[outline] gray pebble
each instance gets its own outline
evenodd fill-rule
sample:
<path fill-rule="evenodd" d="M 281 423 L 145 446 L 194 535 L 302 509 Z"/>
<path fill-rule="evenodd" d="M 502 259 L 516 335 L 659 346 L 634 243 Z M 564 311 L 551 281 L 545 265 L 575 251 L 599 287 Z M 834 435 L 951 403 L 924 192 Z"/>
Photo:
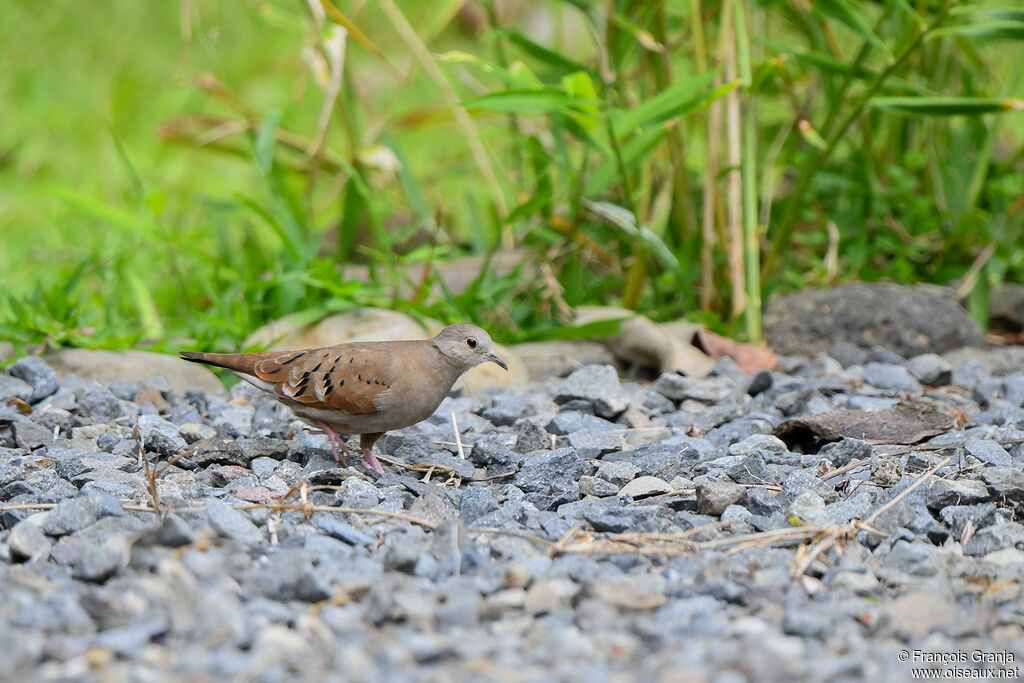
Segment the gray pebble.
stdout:
<path fill-rule="evenodd" d="M 26 560 L 37 558 L 45 558 L 53 544 L 46 536 L 41 527 L 49 513 L 37 513 L 18 522 L 11 531 L 7 539 L 7 545 L 13 557 L 17 559 Z"/>
<path fill-rule="evenodd" d="M 206 499 L 206 509 L 212 526 L 221 536 L 235 540 L 248 545 L 255 545 L 264 542 L 263 533 L 241 512 L 232 508 L 223 501 L 211 497 Z"/>
<path fill-rule="evenodd" d="M 933 353 L 929 353 L 916 356 L 910 359 L 907 365 L 909 372 L 924 385 L 934 387 L 946 386 L 951 382 L 953 369 L 952 365 L 939 356 Z"/>
<path fill-rule="evenodd" d="M 34 404 L 56 392 L 59 386 L 59 381 L 56 374 L 43 359 L 37 356 L 25 356 L 12 364 L 6 369 L 12 376 L 22 380 L 32 387 L 31 396 L 25 400 Z"/>
<path fill-rule="evenodd" d="M 86 386 L 78 400 L 78 405 L 80 413 L 85 416 L 103 421 L 119 417 L 122 413 L 121 401 L 106 387 L 97 383 Z"/>
<path fill-rule="evenodd" d="M 591 365 L 578 369 L 562 382 L 554 398 L 557 403 L 565 403 L 576 398 L 590 402 L 594 407 L 595 414 L 609 419 L 614 418 L 627 409 L 629 401 L 629 395 L 622 387 L 615 369 L 607 365 Z"/>
<path fill-rule="evenodd" d="M 746 488 L 736 483 L 725 481 L 713 481 L 700 484 L 696 488 L 696 495 L 698 510 L 703 514 L 719 517 L 728 506 L 735 504 L 742 505 L 746 495 Z"/>

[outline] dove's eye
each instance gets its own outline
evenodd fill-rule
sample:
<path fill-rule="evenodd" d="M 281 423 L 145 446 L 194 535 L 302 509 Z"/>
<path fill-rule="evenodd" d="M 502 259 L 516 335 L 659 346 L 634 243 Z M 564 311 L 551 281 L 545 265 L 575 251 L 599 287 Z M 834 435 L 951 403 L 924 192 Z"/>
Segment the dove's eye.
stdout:
<path fill-rule="evenodd" d="M 466 339 L 466 343 L 469 348 L 476 348 L 478 343 L 475 337 L 470 337 Z"/>

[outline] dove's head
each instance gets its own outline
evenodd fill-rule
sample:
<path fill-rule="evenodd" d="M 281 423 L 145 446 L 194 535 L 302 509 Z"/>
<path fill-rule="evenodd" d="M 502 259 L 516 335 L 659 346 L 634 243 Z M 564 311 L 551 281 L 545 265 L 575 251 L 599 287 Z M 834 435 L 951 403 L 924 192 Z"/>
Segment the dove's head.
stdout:
<path fill-rule="evenodd" d="M 471 324 L 458 323 L 450 325 L 443 330 L 434 338 L 435 346 L 447 357 L 467 370 L 477 365 L 487 362 L 493 362 L 508 371 L 508 364 L 494 352 L 493 343 L 488 333 L 483 329 Z"/>

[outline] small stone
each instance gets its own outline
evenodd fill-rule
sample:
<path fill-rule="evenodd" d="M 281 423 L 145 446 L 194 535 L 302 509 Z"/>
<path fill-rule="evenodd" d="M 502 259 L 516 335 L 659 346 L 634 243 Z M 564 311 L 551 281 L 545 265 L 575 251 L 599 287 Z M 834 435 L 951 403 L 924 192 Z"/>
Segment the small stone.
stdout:
<path fill-rule="evenodd" d="M 872 447 L 868 442 L 858 439 L 845 437 L 839 441 L 824 445 L 819 452 L 820 456 L 832 461 L 833 465 L 838 468 L 846 465 L 853 461 L 866 459 L 872 457 Z"/>
<path fill-rule="evenodd" d="M 989 440 L 970 439 L 965 444 L 965 451 L 979 460 L 990 465 L 1001 467 L 1011 467 L 1013 464 L 1013 460 L 1009 453 L 997 442 Z"/>
<path fill-rule="evenodd" d="M 102 510 L 100 503 L 88 496 L 80 496 L 73 498 L 67 498 L 60 501 L 55 509 L 51 510 L 49 515 L 42 525 L 43 532 L 51 536 L 60 536 L 73 533 L 92 524 L 100 517 Z"/>
<path fill-rule="evenodd" d="M 469 455 L 470 459 L 475 463 L 483 467 L 508 466 L 518 457 L 514 452 L 517 438 L 515 434 L 507 432 L 497 432 L 483 435 L 475 441 Z"/>
<path fill-rule="evenodd" d="M 697 505 L 700 513 L 719 517 L 729 505 L 742 504 L 746 496 L 746 488 L 736 483 L 729 481 L 713 481 L 700 484 L 696 487 Z"/>
<path fill-rule="evenodd" d="M 873 593 L 880 585 L 879 581 L 870 571 L 846 570 L 840 570 L 832 576 L 830 584 L 833 589 L 840 590 L 845 590 L 860 595 L 867 595 Z"/>
<path fill-rule="evenodd" d="M 996 505 L 992 503 L 973 505 L 955 505 L 940 509 L 940 517 L 950 528 L 955 539 L 960 539 L 968 522 L 973 526 L 975 532 L 996 522 Z"/>
<path fill-rule="evenodd" d="M 805 491 L 792 502 L 789 507 L 789 515 L 798 517 L 804 524 L 812 526 L 825 526 L 831 522 L 831 518 L 826 510 L 824 500 L 813 491 Z"/>
<path fill-rule="evenodd" d="M 777 497 L 776 493 L 766 488 L 757 487 L 746 490 L 746 507 L 752 514 L 770 517 L 774 514 L 783 512 L 783 508 Z"/>
<path fill-rule="evenodd" d="M 921 390 L 921 385 L 910 373 L 905 366 L 886 363 L 870 362 L 864 366 L 863 377 L 865 382 L 880 389 L 899 392 L 912 392 Z"/>
<path fill-rule="evenodd" d="M 97 383 L 92 383 L 86 387 L 78 401 L 79 411 L 82 415 L 102 420 L 106 420 L 121 416 L 122 411 L 121 401 L 108 389 Z"/>
<path fill-rule="evenodd" d="M 577 370 L 564 380 L 559 387 L 555 397 L 556 403 L 563 404 L 571 400 L 578 399 L 589 401 L 594 407 L 595 414 L 602 417 L 613 419 L 627 409 L 629 402 L 629 395 L 622 387 L 615 369 L 608 365 L 590 365 Z"/>
<path fill-rule="evenodd" d="M 1024 406 L 1024 373 L 1017 372 L 1007 376 L 1003 380 L 1005 398 L 1016 406 Z"/>
<path fill-rule="evenodd" d="M 639 470 L 637 466 L 630 462 L 622 460 L 623 461 L 607 461 L 600 464 L 595 474 L 596 477 L 603 479 L 613 484 L 618 488 L 624 486 L 633 480 Z"/>
<path fill-rule="evenodd" d="M 250 405 L 229 404 L 222 409 L 213 422 L 214 427 L 225 425 L 229 426 L 236 430 L 239 435 L 250 435 L 252 432 L 252 425 L 255 409 Z"/>
<path fill-rule="evenodd" d="M 524 600 L 524 608 L 527 614 L 538 615 L 546 614 L 569 608 L 573 599 L 580 590 L 580 586 L 568 579 L 556 578 L 535 581 L 527 591 Z"/>
<path fill-rule="evenodd" d="M 531 456 L 522 465 L 514 480 L 516 486 L 527 494 L 527 498 L 542 510 L 553 509 L 563 503 L 570 502 L 580 499 L 578 480 L 584 473 L 582 461 L 570 447 Z"/>
<path fill-rule="evenodd" d="M 618 497 L 623 498 L 628 496 L 636 500 L 643 498 L 664 493 L 668 493 L 672 490 L 671 486 L 663 480 L 652 476 L 641 476 L 629 482 L 618 491 Z"/>
<path fill-rule="evenodd" d="M 757 396 L 773 386 L 774 380 L 772 373 L 767 370 L 759 370 L 752 375 L 748 384 L 746 391 L 749 396 Z"/>
<path fill-rule="evenodd" d="M 7 539 L 7 544 L 13 557 L 22 560 L 29 560 L 35 558 L 45 558 L 49 553 L 52 543 L 43 532 L 41 527 L 49 513 L 44 512 L 35 514 L 20 521 L 12 529 Z"/>
<path fill-rule="evenodd" d="M 948 385 L 952 378 L 952 365 L 939 356 L 933 353 L 926 353 L 911 358 L 907 365 L 909 371 L 918 381 L 927 386 L 936 387 Z"/>
<path fill-rule="evenodd" d="M 484 617 L 491 620 L 497 620 L 503 618 L 508 612 L 516 612 L 522 609 L 525 605 L 526 590 L 520 588 L 507 588 L 488 595 L 484 600 Z"/>
<path fill-rule="evenodd" d="M 131 546 L 126 542 L 116 538 L 114 541 L 97 545 L 91 545 L 87 547 L 75 565 L 73 573 L 76 578 L 94 582 L 103 582 L 125 567 L 129 561 L 128 552 Z"/>
<path fill-rule="evenodd" d="M 148 451 L 158 453 L 163 456 L 168 457 L 175 455 L 187 447 L 185 440 L 181 437 L 178 426 L 156 415 L 141 415 L 136 423 L 140 440 Z"/>
<path fill-rule="evenodd" d="M 651 389 L 674 401 L 696 400 L 705 403 L 718 403 L 733 393 L 736 389 L 733 383 L 728 377 L 716 376 L 704 378 L 697 378 L 687 377 L 673 373 L 664 373 L 652 383 Z"/>
<path fill-rule="evenodd" d="M 357 529 L 333 516 L 326 513 L 319 513 L 312 518 L 313 524 L 330 536 L 351 545 L 367 546 L 376 542 L 376 538 Z"/>
<path fill-rule="evenodd" d="M 982 481 L 986 484 L 994 499 L 1000 503 L 1004 501 L 1014 504 L 1024 503 L 1024 472 L 1015 467 L 984 467 L 979 471 Z"/>
<path fill-rule="evenodd" d="M 206 507 L 212 527 L 223 537 L 233 539 L 246 544 L 255 545 L 264 542 L 263 533 L 241 512 L 232 508 L 223 501 L 211 497 L 206 499 Z"/>
<path fill-rule="evenodd" d="M 548 432 L 560 436 L 569 435 L 581 431 L 615 431 L 622 428 L 614 423 L 594 415 L 571 410 L 564 410 L 552 418 L 545 427 Z"/>
<path fill-rule="evenodd" d="M 28 401 L 33 395 L 33 387 L 26 382 L 10 375 L 4 372 L 0 372 L 0 405 L 7 405 L 14 397 L 23 401 Z"/>
<path fill-rule="evenodd" d="M 195 538 L 195 534 L 186 522 L 177 515 L 171 513 L 164 517 L 159 528 L 156 533 L 156 542 L 161 545 L 167 547 L 176 548 L 194 543 Z"/>
<path fill-rule="evenodd" d="M 364 509 L 373 509 L 380 503 L 380 493 L 377 487 L 361 478 L 349 477 L 343 481 L 335 495 L 336 499 L 340 501 L 340 505 L 344 507 Z"/>
<path fill-rule="evenodd" d="M 528 453 L 539 450 L 552 448 L 552 437 L 544 428 L 530 420 L 524 420 L 515 426 L 516 438 L 515 451 L 522 453 Z"/>
<path fill-rule="evenodd" d="M 892 486 L 902 478 L 902 468 L 899 458 L 882 454 L 872 454 L 870 462 L 870 475 L 871 481 L 880 486 Z"/>
<path fill-rule="evenodd" d="M 618 609 L 635 611 L 656 609 L 668 603 L 668 583 L 663 575 L 657 574 L 642 574 L 605 579 L 601 578 L 587 579 L 583 590 L 587 596 L 603 601 Z"/>
<path fill-rule="evenodd" d="M 191 445 L 215 437 L 217 433 L 215 429 L 200 423 L 190 422 L 182 424 L 178 428 L 178 432 L 187 444 Z"/>
<path fill-rule="evenodd" d="M 1024 566 L 1024 551 L 1014 548 L 1005 548 L 988 553 L 980 559 L 996 566 L 1005 567 L 1019 567 Z"/>
<path fill-rule="evenodd" d="M 746 456 L 731 456 L 741 458 L 725 469 L 726 473 L 733 481 L 743 484 L 763 484 L 772 483 L 772 477 L 763 459 L 757 455 L 750 455 Z"/>
<path fill-rule="evenodd" d="M 599 497 L 615 496 L 619 491 L 619 487 L 609 481 L 593 476 L 585 475 L 579 478 L 580 491 L 584 495 Z"/>
<path fill-rule="evenodd" d="M 580 458 L 587 459 L 593 459 L 598 458 L 605 454 L 620 451 L 627 446 L 622 432 L 579 430 L 568 435 L 569 444 L 577 453 Z"/>
<path fill-rule="evenodd" d="M 766 451 L 777 455 L 788 453 L 788 448 L 784 442 L 776 436 L 769 434 L 754 434 L 738 442 L 731 444 L 726 451 L 731 455 L 749 456 L 750 455 L 758 455 L 760 451 Z"/>
<path fill-rule="evenodd" d="M 1005 548 L 1013 548 L 1024 549 L 1024 525 L 1014 522 L 1007 522 L 984 527 L 978 531 L 964 544 L 963 551 L 965 555 L 974 556 L 984 555 Z"/>
<path fill-rule="evenodd" d="M 926 486 L 927 490 L 926 497 L 927 504 L 930 509 L 937 510 L 953 505 L 970 505 L 985 502 L 989 497 L 988 490 L 984 482 L 976 480 L 954 480 L 944 479 L 933 475 L 930 482 Z"/>
<path fill-rule="evenodd" d="M 53 369 L 41 358 L 37 356 L 27 356 L 11 364 L 6 370 L 13 376 L 22 380 L 32 387 L 32 392 L 30 397 L 26 399 L 29 403 L 35 403 L 56 392 L 59 386 L 59 380 Z"/>
<path fill-rule="evenodd" d="M 469 486 L 463 490 L 459 508 L 460 516 L 465 524 L 470 524 L 499 508 L 498 503 L 493 494 L 488 488 L 481 486 Z"/>

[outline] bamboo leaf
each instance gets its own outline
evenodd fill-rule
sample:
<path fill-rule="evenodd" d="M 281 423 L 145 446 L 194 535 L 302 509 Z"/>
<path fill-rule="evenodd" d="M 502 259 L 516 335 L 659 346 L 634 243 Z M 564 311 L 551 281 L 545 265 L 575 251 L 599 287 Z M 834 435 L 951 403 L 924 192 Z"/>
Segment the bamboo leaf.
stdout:
<path fill-rule="evenodd" d="M 277 128 L 280 120 L 280 112 L 271 112 L 264 119 L 257 132 L 254 148 L 254 153 L 258 166 L 264 175 L 269 175 L 273 167 Z"/>
<path fill-rule="evenodd" d="M 993 18 L 1013 21 L 1018 22 L 1024 22 L 1024 9 L 1016 7 L 995 7 L 987 8 L 971 6 L 954 7 L 950 13 L 953 15 L 963 15 L 972 14 L 992 17 Z"/>
<path fill-rule="evenodd" d="M 567 112 L 575 108 L 578 109 L 595 106 L 600 103 L 595 100 L 585 100 L 573 97 L 562 89 L 548 87 L 527 89 L 517 88 L 492 92 L 462 103 L 463 107 L 476 108 L 505 113 L 534 114 L 548 114 L 558 112 Z"/>
<path fill-rule="evenodd" d="M 878 97 L 871 100 L 871 105 L 876 108 L 912 116 L 948 116 L 963 115 L 972 116 L 1024 109 L 1024 100 L 1016 98 L 931 97 Z"/>
<path fill-rule="evenodd" d="M 636 135 L 627 143 L 621 147 L 623 162 L 627 172 L 631 172 L 644 162 L 665 138 L 667 132 L 663 127 L 654 131 Z M 610 188 L 620 178 L 616 158 L 607 158 L 590 176 L 587 180 L 584 192 L 587 197 L 596 197 Z"/>
<path fill-rule="evenodd" d="M 513 88 L 525 89 L 543 87 L 541 80 L 524 64 L 518 61 L 513 63 L 507 69 L 488 61 L 466 52 L 456 50 L 443 53 L 435 56 L 435 60 L 440 63 L 465 64 L 472 64 L 484 72 L 498 77 L 509 86 Z"/>
<path fill-rule="evenodd" d="M 517 31 L 509 29 L 495 30 L 494 35 L 503 36 L 527 54 L 541 62 L 557 70 L 571 72 L 587 70 L 586 66 L 567 58 L 560 54 L 536 43 Z"/>
<path fill-rule="evenodd" d="M 839 22 L 859 35 L 865 40 L 884 52 L 891 59 L 891 53 L 889 49 L 873 30 L 869 21 L 854 5 L 844 0 L 816 0 L 812 5 L 813 11 L 825 17 Z"/>
<path fill-rule="evenodd" d="M 999 21 L 981 22 L 948 27 L 936 30 L 928 36 L 928 41 L 950 36 L 962 36 L 981 41 L 996 40 L 1024 40 L 1024 22 L 1012 20 L 1003 20 Z"/>
<path fill-rule="evenodd" d="M 688 114 L 700 109 L 726 94 L 741 83 L 739 79 L 711 90 L 707 89 L 714 80 L 715 72 L 709 72 L 674 85 L 655 96 L 628 110 L 615 109 L 608 112 L 617 137 L 622 138 L 632 133 L 640 127 L 660 124 L 669 119 Z"/>
<path fill-rule="evenodd" d="M 665 268 L 671 270 L 679 267 L 679 262 L 661 239 L 649 228 L 645 225 L 637 226 L 632 212 L 618 205 L 608 202 L 599 202 L 583 199 L 582 203 L 584 207 L 597 216 L 618 227 L 624 232 L 632 237 L 642 239 Z"/>

